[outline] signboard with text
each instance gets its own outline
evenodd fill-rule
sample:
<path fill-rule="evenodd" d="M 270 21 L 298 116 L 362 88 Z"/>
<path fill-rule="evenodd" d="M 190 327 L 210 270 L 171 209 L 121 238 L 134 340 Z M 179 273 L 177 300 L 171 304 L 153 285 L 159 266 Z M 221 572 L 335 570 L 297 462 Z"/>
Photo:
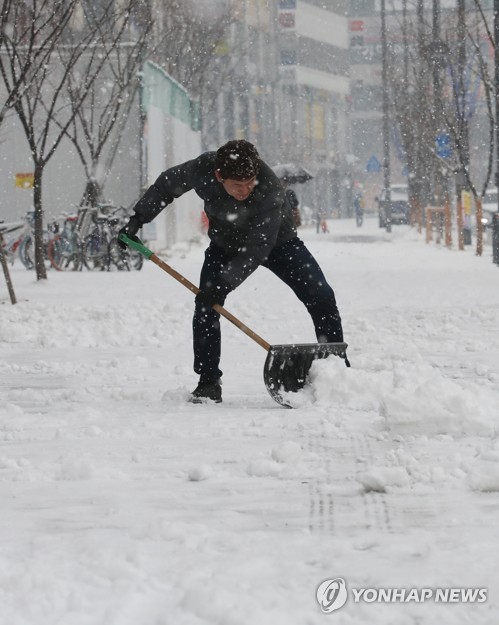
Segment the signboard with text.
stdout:
<path fill-rule="evenodd" d="M 18 188 L 22 188 L 29 189 L 33 188 L 34 184 L 34 173 L 15 173 L 15 186 Z"/>

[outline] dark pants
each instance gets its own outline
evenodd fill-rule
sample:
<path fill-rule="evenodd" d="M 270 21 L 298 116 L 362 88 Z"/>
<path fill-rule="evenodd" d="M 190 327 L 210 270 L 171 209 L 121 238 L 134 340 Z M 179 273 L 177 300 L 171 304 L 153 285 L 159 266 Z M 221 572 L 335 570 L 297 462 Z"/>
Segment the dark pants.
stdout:
<path fill-rule="evenodd" d="M 301 240 L 295 238 L 274 249 L 263 264 L 292 289 L 300 301 L 305 305 L 313 321 L 318 342 L 343 342 L 341 319 L 337 307 L 333 290 L 327 282 L 317 262 Z M 220 315 L 213 310 L 206 311 L 196 304 L 193 321 L 194 363 L 194 371 L 205 378 L 219 378 L 222 374 L 219 365 L 221 349 Z M 201 271 L 200 284 L 201 289 L 214 280 L 219 274 L 223 266 L 229 262 L 230 258 L 223 250 L 211 243 L 205 253 L 205 260 Z M 283 311 L 283 324 L 292 313 L 288 311 Z"/>

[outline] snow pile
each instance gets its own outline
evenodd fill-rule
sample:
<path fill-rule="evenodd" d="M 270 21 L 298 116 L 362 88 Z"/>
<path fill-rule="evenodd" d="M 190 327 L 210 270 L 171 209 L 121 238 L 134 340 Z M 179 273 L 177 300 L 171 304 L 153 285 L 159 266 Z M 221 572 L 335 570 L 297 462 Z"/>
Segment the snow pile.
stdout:
<path fill-rule="evenodd" d="M 304 473 L 307 469 L 303 463 L 305 459 L 302 448 L 299 443 L 290 440 L 286 440 L 271 448 L 270 453 L 266 452 L 259 457 L 251 459 L 246 468 L 247 475 L 254 477 L 269 477 L 286 479 L 299 476 L 303 477 Z"/>
<path fill-rule="evenodd" d="M 188 479 L 191 481 L 202 481 L 207 479 L 213 475 L 213 470 L 211 466 L 206 464 L 202 464 L 191 468 L 188 473 Z"/>
<path fill-rule="evenodd" d="M 296 405 L 304 407 L 308 404 L 321 406 L 336 405 L 355 410 L 374 411 L 384 418 L 387 427 L 394 431 L 430 435 L 447 434 L 455 436 L 464 436 L 468 434 L 496 435 L 499 431 L 497 395 L 492 389 L 486 389 L 469 379 L 456 380 L 448 377 L 438 368 L 422 360 L 415 362 L 401 359 L 372 362 L 366 356 L 355 359 L 351 368 L 346 368 L 341 360 L 333 356 L 325 360 L 318 360 L 313 363 L 310 372 L 310 386 L 298 394 L 302 397 L 292 399 Z"/>
<path fill-rule="evenodd" d="M 359 475 L 358 479 L 362 484 L 366 492 L 374 491 L 375 492 L 386 492 L 387 487 L 403 487 L 409 485 L 409 480 L 407 472 L 404 467 L 379 467 Z"/>
<path fill-rule="evenodd" d="M 293 441 L 285 441 L 278 446 L 273 448 L 271 454 L 273 459 L 277 462 L 283 463 L 296 462 L 300 460 L 302 456 L 302 451 L 301 446 L 297 443 Z"/>

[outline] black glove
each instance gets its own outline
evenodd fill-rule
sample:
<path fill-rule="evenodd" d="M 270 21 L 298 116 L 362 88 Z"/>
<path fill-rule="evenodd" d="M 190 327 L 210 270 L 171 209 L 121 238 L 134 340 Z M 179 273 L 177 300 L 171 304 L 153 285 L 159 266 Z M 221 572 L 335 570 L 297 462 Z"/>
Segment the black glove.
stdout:
<path fill-rule="evenodd" d="M 218 278 L 214 283 L 206 287 L 197 294 L 195 300 L 197 305 L 199 305 L 206 310 L 211 308 L 215 304 L 223 305 L 226 296 L 233 290 L 222 278 Z"/>
<path fill-rule="evenodd" d="M 137 237 L 136 238 L 136 233 L 142 228 L 143 224 L 137 216 L 133 215 L 130 218 L 128 223 L 123 227 L 119 230 L 118 237 L 118 241 L 119 245 L 122 250 L 127 250 L 127 244 L 121 240 L 120 236 L 123 234 L 129 238 L 135 241 L 139 241 Z"/>

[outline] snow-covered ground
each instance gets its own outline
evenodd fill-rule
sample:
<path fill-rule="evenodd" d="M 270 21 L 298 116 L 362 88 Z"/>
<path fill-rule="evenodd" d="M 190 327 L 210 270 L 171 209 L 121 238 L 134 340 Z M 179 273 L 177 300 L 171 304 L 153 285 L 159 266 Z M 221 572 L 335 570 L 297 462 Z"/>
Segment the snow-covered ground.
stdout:
<path fill-rule="evenodd" d="M 184 400 L 197 382 L 191 368 L 192 295 L 150 262 L 137 273 L 50 273 L 48 282 L 39 283 L 18 264 L 11 272 L 20 304 L 11 306 L 2 280 L 0 287 L 0 625 L 317 625 L 330 622 L 342 625 L 496 625 L 499 611 L 499 267 L 492 265 L 489 245 L 484 258 L 424 243 L 423 237 L 407 227 L 395 227 L 389 236 L 368 219 L 359 230 L 351 221 L 330 221 L 330 234 L 301 231 L 335 288 L 343 319 L 352 369 L 335 358 L 314 364 L 311 384 L 294 411 L 281 408 L 267 394 L 262 379 L 265 351 L 227 323 L 223 322 L 224 403 L 216 406 L 192 405 Z M 291 292 L 262 267 L 227 300 L 227 308 L 272 344 L 315 341 L 311 321 Z M 487 588 L 486 602 L 423 602 L 389 603 L 355 600 L 353 588 Z M 322 614 L 315 591 L 323 580 L 343 577 L 350 591 L 347 604 L 333 614 Z M 193 281 L 198 281 L 203 245 L 174 252 L 168 261 Z"/>

